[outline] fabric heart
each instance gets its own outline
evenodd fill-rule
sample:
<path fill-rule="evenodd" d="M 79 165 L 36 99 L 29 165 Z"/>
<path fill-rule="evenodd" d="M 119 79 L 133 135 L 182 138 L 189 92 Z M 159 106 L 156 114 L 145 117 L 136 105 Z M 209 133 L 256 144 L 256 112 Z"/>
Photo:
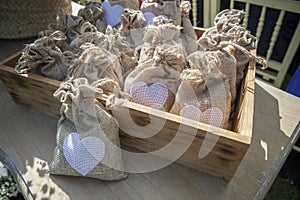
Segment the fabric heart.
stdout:
<path fill-rule="evenodd" d="M 72 167 L 73 168 L 82 175 L 84 176 L 86 175 L 92 170 L 101 162 L 104 157 L 105 153 L 105 145 L 103 141 L 99 138 L 95 137 L 87 137 L 83 139 L 80 141 L 78 134 L 73 132 L 66 136 L 64 140 L 63 147 L 63 152 L 65 157 L 68 162 Z"/>
<path fill-rule="evenodd" d="M 203 112 L 202 112 L 195 106 L 191 105 L 187 105 L 182 108 L 180 114 L 181 116 L 201 122 L 212 125 L 213 126 L 220 127 L 223 119 L 223 111 L 216 107 L 212 107 Z"/>
<path fill-rule="evenodd" d="M 154 17 L 156 17 L 155 14 L 154 14 L 151 12 L 146 12 L 145 11 L 144 16 L 148 25 L 153 25 L 154 24 L 153 21 Z M 169 18 L 165 15 L 158 15 L 161 16 L 165 19 L 167 19 Z"/>
<path fill-rule="evenodd" d="M 159 109 L 166 103 L 168 96 L 168 89 L 166 85 L 161 83 L 154 83 L 150 86 L 143 82 L 136 82 L 131 86 L 130 90 L 130 94 L 132 98 L 132 101 L 136 103 L 154 108 Z"/>
<path fill-rule="evenodd" d="M 113 27 L 114 27 L 120 23 L 121 22 L 120 18 L 123 13 L 124 8 L 120 5 L 111 6 L 109 2 L 108 1 L 104 1 L 101 6 L 104 10 L 104 14 L 103 15 L 107 24 Z"/>

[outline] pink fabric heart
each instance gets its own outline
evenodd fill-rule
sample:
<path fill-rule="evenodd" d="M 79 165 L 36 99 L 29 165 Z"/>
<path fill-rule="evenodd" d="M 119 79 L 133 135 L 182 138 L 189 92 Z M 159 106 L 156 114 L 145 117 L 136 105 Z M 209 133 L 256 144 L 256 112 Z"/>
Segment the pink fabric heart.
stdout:
<path fill-rule="evenodd" d="M 120 5 L 111 6 L 109 2 L 108 1 L 104 1 L 101 6 L 104 10 L 104 15 L 103 13 L 106 23 L 111 26 L 114 27 L 120 23 L 121 22 L 120 18 L 123 13 L 124 8 Z"/>
<path fill-rule="evenodd" d="M 144 16 L 146 20 L 148 25 L 153 25 L 153 20 L 155 16 L 156 18 L 156 15 L 151 12 L 146 12 L 145 11 Z M 161 16 L 165 19 L 167 19 L 169 18 L 165 15 L 158 15 Z"/>
<path fill-rule="evenodd" d="M 130 94 L 132 98 L 132 101 L 136 103 L 158 109 L 161 109 L 164 104 L 166 103 L 168 96 L 168 89 L 166 85 L 161 83 L 153 83 L 152 85 L 148 86 L 146 83 L 142 82 L 136 82 L 131 86 L 130 90 Z"/>
<path fill-rule="evenodd" d="M 220 127 L 223 119 L 223 111 L 216 107 L 212 107 L 203 112 L 200 111 L 196 106 L 190 105 L 185 105 L 181 110 L 180 115 L 184 117 L 208 124 L 212 125 L 213 126 Z"/>

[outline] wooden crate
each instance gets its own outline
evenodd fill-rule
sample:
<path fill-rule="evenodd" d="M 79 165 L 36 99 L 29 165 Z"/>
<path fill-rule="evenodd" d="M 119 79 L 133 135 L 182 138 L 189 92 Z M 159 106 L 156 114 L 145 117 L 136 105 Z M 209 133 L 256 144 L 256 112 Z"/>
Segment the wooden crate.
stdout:
<path fill-rule="evenodd" d="M 21 56 L 21 51 L 9 57 L 0 63 L 0 78 L 3 82 L 15 103 L 31 107 L 42 112 L 52 116 L 58 116 L 61 104 L 53 97 L 53 93 L 57 90 L 60 84 L 60 81 L 55 80 L 42 76 L 34 74 L 17 74 L 15 71 L 15 67 L 20 56 Z"/>
<path fill-rule="evenodd" d="M 184 137 L 179 137 L 179 142 L 185 143 L 192 137 L 190 133 L 195 131 L 196 135 L 186 152 L 176 161 L 184 165 L 229 180 L 231 179 L 243 158 L 251 142 L 253 122 L 254 96 L 255 61 L 251 61 L 245 73 L 246 74 L 239 91 L 236 106 L 236 117 L 235 115 L 232 131 L 219 128 L 178 116 L 173 114 L 154 109 L 131 102 L 125 101 L 113 111 L 114 115 L 117 119 L 129 113 L 137 126 L 130 126 L 130 121 L 127 122 L 122 118 L 123 123 L 120 123 L 120 137 L 122 145 L 145 152 L 151 152 L 161 148 L 170 142 L 180 130 Z M 60 82 L 49 78 L 34 74 L 19 75 L 14 71 L 14 67 L 17 61 L 20 56 L 19 52 L 0 63 L 0 76 L 12 98 L 16 103 L 29 106 L 49 115 L 58 116 L 59 112 L 60 104 L 53 96 L 54 91 L 59 87 Z M 145 134 L 151 134 L 152 129 L 147 126 L 150 122 L 166 121 L 159 132 L 155 136 L 148 138 L 141 138 L 130 136 L 132 132 L 140 131 L 140 127 L 144 127 Z M 206 136 L 218 137 L 217 142 L 209 153 L 203 158 L 199 159 L 198 152 Z M 203 29 L 195 29 L 199 36 L 203 33 Z M 214 142 L 212 141 L 206 140 L 206 142 Z"/>

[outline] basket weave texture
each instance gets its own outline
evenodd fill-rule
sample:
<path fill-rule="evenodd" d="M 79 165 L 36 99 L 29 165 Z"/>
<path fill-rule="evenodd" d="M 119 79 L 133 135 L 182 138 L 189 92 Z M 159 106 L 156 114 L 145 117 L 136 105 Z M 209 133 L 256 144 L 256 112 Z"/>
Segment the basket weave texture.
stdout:
<path fill-rule="evenodd" d="M 72 10 L 71 4 L 71 0 L 1 0 L 0 7 L 0 39 L 19 39 L 32 37 L 37 36 L 38 33 L 43 30 L 46 30 L 49 24 L 55 22 L 57 13 L 59 8 L 63 8 L 67 14 L 71 14 Z"/>

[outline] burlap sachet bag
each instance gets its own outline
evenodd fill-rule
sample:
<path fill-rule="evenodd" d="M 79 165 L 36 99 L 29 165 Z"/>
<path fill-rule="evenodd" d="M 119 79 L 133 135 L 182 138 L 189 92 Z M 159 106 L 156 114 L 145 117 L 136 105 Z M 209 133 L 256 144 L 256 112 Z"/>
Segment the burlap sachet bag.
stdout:
<path fill-rule="evenodd" d="M 154 53 L 154 58 L 145 62 L 139 64 L 126 78 L 124 84 L 124 92 L 131 94 L 132 101 L 140 104 L 154 108 L 163 110 L 168 112 L 173 104 L 176 92 L 180 82 L 179 77 L 180 73 L 183 69 L 185 65 L 185 59 L 183 55 L 177 53 L 178 47 L 173 45 L 173 48 L 168 47 L 167 50 L 164 45 L 161 46 L 157 46 Z"/>
<path fill-rule="evenodd" d="M 96 27 L 99 32 L 105 33 L 107 25 L 103 13 L 104 15 L 104 11 L 100 3 L 96 2 L 88 2 L 85 7 L 79 10 L 78 12 L 78 16 L 81 16 L 85 21 L 90 23 Z"/>
<path fill-rule="evenodd" d="M 153 59 L 156 47 L 159 46 L 164 45 L 165 50 L 166 49 L 170 47 L 171 49 L 175 46 L 179 47 L 178 48 L 178 54 L 183 55 L 185 55 L 185 51 L 183 47 L 181 38 L 180 37 L 180 27 L 175 25 L 174 24 L 173 20 L 164 19 L 163 17 L 159 16 L 154 18 L 154 25 L 148 26 L 146 29 L 143 40 L 143 44 L 140 46 L 136 48 L 135 56 L 139 58 L 138 60 L 139 64 L 146 62 Z"/>
<path fill-rule="evenodd" d="M 121 25 L 119 29 L 121 34 L 123 35 L 127 33 L 126 32 L 131 30 L 134 29 L 141 28 L 145 27 L 146 20 L 143 14 L 140 10 L 136 10 L 127 8 L 125 8 L 122 15 L 121 16 Z"/>
<path fill-rule="evenodd" d="M 160 17 L 156 17 L 158 21 L 152 26 L 148 26 L 144 37 L 144 44 L 139 49 L 138 55 L 139 59 L 138 66 L 126 76 L 124 84 L 124 92 L 129 93 L 131 96 L 133 101 L 137 103 L 165 111 L 169 111 L 173 103 L 177 88 L 179 85 L 179 75 L 186 65 L 185 56 L 185 52 L 181 43 L 177 42 L 180 40 L 180 29 L 173 24 L 169 23 L 169 20 L 163 21 L 166 20 Z"/>
<path fill-rule="evenodd" d="M 72 51 L 74 53 L 79 53 L 81 50 L 81 46 L 86 43 L 90 43 L 95 45 L 96 46 L 103 47 L 104 49 L 107 45 L 108 46 L 107 36 L 103 33 L 99 32 L 95 26 L 88 22 L 84 22 L 86 23 L 83 23 L 80 29 L 79 35 L 76 37 L 71 41 L 69 46 L 71 52 Z"/>
<path fill-rule="evenodd" d="M 240 26 L 236 26 L 232 28 L 228 31 L 228 35 L 232 35 L 233 50 L 233 54 L 236 59 L 237 63 L 237 72 L 236 79 L 237 79 L 236 83 L 238 87 L 242 81 L 244 77 L 245 69 L 251 59 L 255 59 L 258 63 L 262 65 L 264 70 L 267 67 L 266 62 L 263 58 L 256 56 L 251 55 L 249 51 L 257 49 L 257 40 L 255 36 L 251 35 L 249 31 L 244 28 Z"/>
<path fill-rule="evenodd" d="M 192 69 L 200 69 L 198 68 L 203 66 L 202 65 L 198 65 L 198 61 L 194 62 L 195 58 L 196 58 L 203 61 L 202 63 L 205 64 L 204 61 L 206 60 L 214 60 L 214 64 L 225 77 L 227 77 L 230 88 L 231 100 L 231 108 L 234 108 L 235 108 L 236 96 L 237 91 L 236 84 L 237 66 L 236 68 L 237 64 L 234 54 L 235 49 L 230 45 L 228 45 L 218 50 L 212 51 L 194 52 L 196 53 L 192 54 L 194 60 L 190 60 L 189 64 Z M 234 109 L 232 109 L 230 117 L 234 117 Z"/>
<path fill-rule="evenodd" d="M 17 66 L 15 68 L 16 73 L 26 73 L 30 72 L 33 73 L 40 74 L 47 77 L 58 80 L 64 80 L 66 76 L 68 67 L 63 61 L 63 53 L 57 45 L 57 43 L 61 41 L 66 39 L 65 35 L 60 31 L 55 31 L 51 35 L 42 37 L 38 39 L 33 43 L 26 45 L 24 49 L 20 58 L 19 58 Z"/>
<path fill-rule="evenodd" d="M 239 24 L 242 20 L 245 14 L 243 11 L 232 9 L 234 10 L 225 10 L 217 14 L 214 21 L 215 26 L 211 28 L 204 32 L 202 36 L 197 43 L 202 47 L 207 50 L 219 50 L 229 45 L 233 46 L 229 52 L 231 54 L 235 57 L 237 63 L 236 66 L 236 84 L 238 89 L 244 76 L 244 72 L 250 58 L 255 59 L 258 63 L 262 64 L 265 69 L 266 65 L 265 61 L 261 58 L 256 56 L 252 56 L 249 51 L 257 48 L 257 39 L 248 31 L 243 27 Z"/>
<path fill-rule="evenodd" d="M 103 49 L 107 50 L 110 54 L 115 55 L 118 59 L 121 65 L 123 72 L 124 73 L 129 70 L 135 66 L 137 61 L 134 55 L 134 51 L 126 41 L 124 37 L 120 35 L 119 31 L 109 26 L 106 28 L 105 34 L 98 31 L 96 27 L 88 22 L 86 22 L 81 26 L 80 35 L 71 41 L 70 46 L 72 52 L 75 53 L 81 54 L 82 49 L 80 48 L 86 43 L 91 43 Z"/>
<path fill-rule="evenodd" d="M 153 14 L 155 18 L 155 16 L 164 15 L 168 17 L 168 19 L 171 19 L 175 21 L 176 25 L 181 25 L 181 17 L 180 4 L 180 0 L 169 0 L 171 1 L 165 0 L 144 0 L 142 3 L 141 8 L 140 8 L 143 13 L 149 12 Z"/>
<path fill-rule="evenodd" d="M 108 78 L 113 80 L 117 82 L 120 86 L 123 84 L 122 71 L 119 61 L 117 57 L 106 50 L 100 47 L 96 46 L 92 44 L 87 43 L 81 48 L 85 48 L 84 50 L 78 58 L 78 59 L 74 61 L 72 65 L 68 69 L 68 79 L 74 79 L 83 77 L 88 79 L 89 83 L 92 83 L 96 81 L 104 78 Z"/>
<path fill-rule="evenodd" d="M 226 76 L 221 73 L 217 66 L 218 61 L 214 57 L 202 56 L 202 52 L 197 51 L 188 57 L 189 64 L 194 68 L 192 69 L 184 69 L 180 76 L 181 83 L 177 91 L 174 104 L 170 112 L 179 115 L 203 122 L 229 129 L 230 127 L 231 98 L 229 82 Z"/>
<path fill-rule="evenodd" d="M 183 27 L 181 32 L 182 34 L 182 41 L 187 54 L 188 55 L 189 55 L 197 50 L 198 50 L 198 45 L 196 42 L 198 38 L 197 35 L 189 18 L 189 14 L 191 9 L 191 5 L 189 1 L 183 1 L 180 6 L 181 10 L 181 26 Z"/>
<path fill-rule="evenodd" d="M 68 82 L 62 83 L 60 88 L 55 92 L 54 96 L 62 103 L 61 114 L 61 118 L 58 123 L 57 137 L 57 145 L 54 151 L 53 159 L 49 166 L 50 174 L 76 176 L 81 176 L 95 178 L 103 180 L 120 180 L 126 178 L 127 174 L 121 170 L 124 169 L 120 147 L 118 132 L 118 122 L 104 109 L 102 104 L 95 99 L 102 95 L 103 91 L 98 82 L 90 85 L 87 79 L 80 78 Z"/>
<path fill-rule="evenodd" d="M 135 50 L 131 46 L 127 41 L 125 36 L 122 36 L 119 31 L 113 28 L 109 27 L 108 27 L 106 31 L 106 37 L 107 42 L 105 46 L 102 47 L 106 49 L 106 50 L 117 57 L 121 66 L 122 70 L 122 74 L 123 74 L 129 71 L 134 68 L 137 64 L 137 59 L 134 55 Z"/>
<path fill-rule="evenodd" d="M 49 36 L 54 32 L 58 30 L 64 33 L 66 37 L 66 39 L 59 42 L 57 45 L 63 52 L 66 51 L 70 50 L 70 44 L 72 40 L 73 40 L 80 35 L 81 26 L 83 25 L 85 21 L 84 20 L 81 16 L 77 16 L 66 14 L 63 9 L 59 9 L 56 20 L 56 23 L 48 25 L 48 29 L 40 32 L 38 35 L 40 37 Z"/>
<path fill-rule="evenodd" d="M 130 48 L 134 49 L 139 46 L 143 44 L 143 39 L 145 31 L 145 27 L 147 24 L 146 20 L 143 13 L 139 10 L 129 9 L 130 8 L 125 8 L 122 15 L 121 16 L 121 24 L 118 30 L 119 30 L 119 34 L 123 36 L 125 41 L 130 45 Z"/>

